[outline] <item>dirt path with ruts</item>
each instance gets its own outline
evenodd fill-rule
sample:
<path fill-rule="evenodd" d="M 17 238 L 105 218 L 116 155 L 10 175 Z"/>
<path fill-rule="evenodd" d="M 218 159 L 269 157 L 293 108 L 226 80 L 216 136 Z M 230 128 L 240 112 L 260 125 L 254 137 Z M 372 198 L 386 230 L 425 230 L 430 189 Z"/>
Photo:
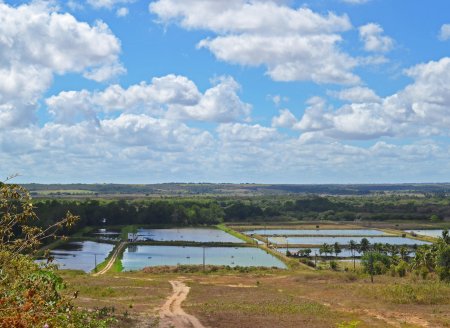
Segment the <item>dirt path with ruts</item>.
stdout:
<path fill-rule="evenodd" d="M 105 267 L 101 270 L 98 272 L 93 274 L 93 276 L 103 275 L 104 274 L 108 271 L 110 270 L 110 269 L 113 265 L 118 255 L 125 246 L 126 244 L 126 242 L 121 242 L 116 249 Z"/>
<path fill-rule="evenodd" d="M 160 310 L 160 328 L 167 328 L 171 327 L 176 328 L 205 328 L 196 317 L 186 313 L 182 308 L 181 304 L 186 298 L 190 290 L 190 287 L 186 286 L 187 285 L 180 281 L 169 281 L 173 289 L 173 293 L 167 300 Z"/>

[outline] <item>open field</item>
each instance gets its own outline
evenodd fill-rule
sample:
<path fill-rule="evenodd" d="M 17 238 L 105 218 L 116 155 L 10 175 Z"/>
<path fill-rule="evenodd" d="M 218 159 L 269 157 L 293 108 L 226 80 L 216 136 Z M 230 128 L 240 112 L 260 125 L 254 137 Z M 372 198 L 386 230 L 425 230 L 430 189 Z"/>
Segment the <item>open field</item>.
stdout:
<path fill-rule="evenodd" d="M 110 311 L 114 308 L 114 314 L 119 320 L 115 327 L 199 327 L 268 327 L 450 327 L 450 285 L 439 281 L 433 273 L 425 280 L 411 273 L 403 278 L 387 275 L 376 276 L 373 284 L 357 262 L 355 273 L 352 262 L 338 262 L 337 271 L 331 271 L 329 261 L 319 260 L 317 270 L 305 265 L 295 258 L 289 258 L 264 244 L 257 246 L 276 257 L 287 265 L 287 269 L 259 268 L 233 268 L 206 266 L 204 273 L 202 266 L 152 267 L 133 272 L 120 272 L 123 268 L 121 260 L 125 247 L 117 248 L 96 269 L 102 274 L 89 274 L 72 271 L 60 271 L 68 285 L 67 293 L 71 295 L 78 291 L 77 297 L 74 301 L 77 306 L 89 309 L 102 308 Z M 344 223 L 328 221 L 308 221 L 294 223 L 224 224 L 217 225 L 219 229 L 241 239 L 241 244 L 225 245 L 232 249 L 235 245 L 251 247 L 256 245 L 254 240 L 241 232 L 254 229 L 311 229 L 315 235 L 318 228 L 340 231 L 346 229 L 377 229 L 399 237 L 405 234 L 402 230 L 417 228 L 440 228 L 447 223 L 381 222 L 354 222 Z M 128 244 L 151 246 L 161 245 L 170 246 L 214 246 L 214 243 L 201 243 L 178 241 L 145 241 Z M 139 225 L 108 227 L 122 232 L 122 239 L 129 232 L 135 232 Z M 432 237 L 418 237 L 406 233 L 407 237 L 433 241 Z"/>
<path fill-rule="evenodd" d="M 88 308 L 113 306 L 117 315 L 128 323 L 128 327 L 158 326 L 159 310 L 171 294 L 170 281 L 181 281 L 190 287 L 190 292 L 181 307 L 188 313 L 196 316 L 205 327 L 337 327 L 340 323 L 359 322 L 356 327 L 450 327 L 450 285 L 429 280 L 423 281 L 413 276 L 403 279 L 386 276 L 377 276 L 373 285 L 366 275 L 350 272 L 333 272 L 325 270 L 316 271 L 297 269 L 295 270 L 258 270 L 247 273 L 238 273 L 234 271 L 220 271 L 215 273 L 154 271 L 149 272 L 111 273 L 96 277 L 80 273 L 68 272 L 62 273 L 69 284 L 68 294 L 79 289 L 79 297 L 75 300 L 77 305 Z"/>

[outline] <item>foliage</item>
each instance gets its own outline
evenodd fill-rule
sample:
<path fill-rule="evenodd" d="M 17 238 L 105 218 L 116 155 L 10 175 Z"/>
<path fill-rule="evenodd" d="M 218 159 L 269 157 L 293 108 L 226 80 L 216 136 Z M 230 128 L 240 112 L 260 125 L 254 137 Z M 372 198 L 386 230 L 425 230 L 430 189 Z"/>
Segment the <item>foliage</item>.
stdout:
<path fill-rule="evenodd" d="M 338 269 L 338 262 L 333 260 L 334 261 L 330 261 L 330 267 L 333 271 L 337 271 Z"/>
<path fill-rule="evenodd" d="M 370 274 L 371 276 L 378 275 L 386 273 L 391 263 L 391 259 L 387 255 L 374 251 L 371 251 L 364 253 L 361 259 L 361 263 L 365 272 Z"/>
<path fill-rule="evenodd" d="M 58 229 L 72 226 L 77 218 L 69 213 L 62 219 L 47 227 L 42 228 L 35 224 L 38 220 L 33 208 L 29 194 L 26 190 L 17 185 L 1 183 L 0 188 L 0 328 L 29 327 L 93 327 L 106 327 L 112 319 L 103 319 L 101 314 L 95 312 L 91 313 L 75 309 L 71 303 L 71 299 L 59 293 L 65 286 L 63 280 L 57 275 L 55 267 L 50 264 L 36 264 L 30 254 L 34 253 L 43 240 L 54 237 Z"/>
<path fill-rule="evenodd" d="M 37 217 L 35 213 L 30 195 L 24 188 L 14 184 L 6 184 L 0 182 L 0 248 L 15 253 L 29 252 L 34 250 L 46 239 L 53 237 L 57 231 L 63 228 L 70 228 L 75 224 L 77 217 L 68 212 L 64 218 L 53 223 L 45 228 L 36 225 Z"/>
<path fill-rule="evenodd" d="M 352 321 L 348 322 L 345 322 L 337 324 L 337 328 L 357 328 L 359 326 L 360 322 L 358 321 Z"/>
<path fill-rule="evenodd" d="M 383 286 L 378 286 L 370 292 L 373 293 L 384 300 L 398 304 L 418 304 L 425 305 L 450 304 L 450 287 L 448 284 L 437 281 L 428 281 L 411 283 L 407 281 L 406 283 L 390 284 Z"/>
<path fill-rule="evenodd" d="M 416 253 L 411 265 L 411 268 L 422 275 L 426 277 L 428 272 L 436 272 L 441 280 L 446 281 L 450 281 L 450 238 L 448 230 L 444 230 L 441 237 L 436 242 L 431 245 L 423 245 L 417 248 Z"/>

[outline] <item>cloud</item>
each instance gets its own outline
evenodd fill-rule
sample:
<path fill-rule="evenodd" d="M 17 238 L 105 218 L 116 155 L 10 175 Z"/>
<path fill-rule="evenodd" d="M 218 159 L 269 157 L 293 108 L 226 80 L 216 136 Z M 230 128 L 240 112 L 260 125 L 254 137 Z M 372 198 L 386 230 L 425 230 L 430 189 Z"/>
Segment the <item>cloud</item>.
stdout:
<path fill-rule="evenodd" d="M 368 2 L 372 0 L 341 0 L 342 2 L 355 5 L 364 4 L 368 3 Z"/>
<path fill-rule="evenodd" d="M 119 17 L 126 17 L 129 13 L 129 9 L 125 7 L 123 7 L 119 8 L 116 12 L 116 16 Z"/>
<path fill-rule="evenodd" d="M 394 40 L 387 36 L 382 35 L 384 31 L 380 25 L 374 23 L 370 23 L 359 27 L 359 34 L 360 38 L 364 43 L 364 50 L 371 52 L 387 52 L 391 50 L 394 46 Z"/>
<path fill-rule="evenodd" d="M 446 41 L 450 39 L 450 24 L 443 24 L 441 27 L 439 34 L 439 39 L 442 41 Z"/>
<path fill-rule="evenodd" d="M 219 125 L 217 130 L 219 137 L 222 141 L 234 142 L 251 143 L 257 143 L 266 142 L 274 140 L 278 138 L 278 134 L 276 129 L 272 128 L 264 127 L 258 124 L 254 125 L 245 124 L 237 123 L 227 123 Z"/>
<path fill-rule="evenodd" d="M 287 109 L 283 109 L 279 111 L 279 116 L 276 116 L 272 118 L 272 127 L 279 128 L 290 128 L 294 127 L 297 122 L 297 120 L 293 114 Z"/>
<path fill-rule="evenodd" d="M 364 87 L 357 86 L 352 88 L 345 89 L 337 92 L 335 91 L 329 91 L 328 94 L 341 100 L 350 102 L 359 103 L 363 103 L 380 102 L 381 98 L 371 89 Z"/>
<path fill-rule="evenodd" d="M 360 79 L 351 71 L 358 65 L 358 61 L 338 48 L 342 38 L 339 33 L 350 30 L 352 26 L 346 15 L 339 16 L 332 13 L 321 15 L 308 8 L 292 9 L 281 1 L 252 1 L 236 0 L 232 1 L 194 0 L 179 1 L 171 0 L 161 0 L 150 3 L 149 10 L 156 15 L 161 23 L 176 23 L 187 29 L 208 30 L 214 32 L 216 36 L 204 39 L 198 43 L 198 47 L 208 49 L 220 60 L 245 66 L 265 66 L 270 77 L 277 81 L 313 81 L 318 83 L 356 84 Z"/>
<path fill-rule="evenodd" d="M 101 113 L 123 112 L 130 113 L 144 113 L 149 115 L 168 118 L 174 120 L 191 120 L 217 122 L 233 122 L 247 119 L 250 114 L 251 106 L 241 101 L 237 93 L 240 87 L 236 81 L 230 77 L 223 77 L 216 80 L 211 88 L 206 90 L 203 94 L 199 92 L 196 85 L 190 80 L 183 76 L 168 75 L 157 78 L 153 78 L 151 83 L 142 82 L 124 89 L 119 85 L 112 85 L 102 91 L 90 92 L 86 90 L 78 91 L 65 91 L 46 100 L 49 111 L 54 117 L 57 122 L 71 124 L 78 122 L 79 118 L 94 119 Z"/>
<path fill-rule="evenodd" d="M 42 2 L 34 2 L 28 5 L 13 7 L 0 2 L 0 19 L 3 23 L 0 27 L 0 51 L 2 55 L 0 62 L 0 127 L 26 125 L 33 121 L 38 100 L 49 87 L 55 74 L 60 75 L 71 72 L 84 74 L 89 78 L 100 80 L 111 77 L 113 73 L 123 72 L 123 68 L 117 59 L 121 49 L 120 42 L 112 33 L 107 25 L 99 21 L 93 26 L 77 21 L 71 14 L 61 14 Z M 114 72 L 90 75 L 89 71 L 94 72 L 106 71 L 106 67 L 117 67 Z"/>
<path fill-rule="evenodd" d="M 93 7 L 96 8 L 104 8 L 111 9 L 117 5 L 131 3 L 135 2 L 135 0 L 87 0 L 87 3 Z"/>
<path fill-rule="evenodd" d="M 431 61 L 427 63 L 417 65 L 405 71 L 406 75 L 415 80 L 402 90 L 390 96 L 378 99 L 371 96 L 369 91 L 364 89 L 366 99 L 355 97 L 355 89 L 346 90 L 336 95 L 340 97 L 353 98 L 354 102 L 333 110 L 322 101 L 317 100 L 310 103 L 299 123 L 294 127 L 306 132 L 316 132 L 323 136 L 339 139 L 374 139 L 382 137 L 425 137 L 437 135 L 444 136 L 450 136 L 448 129 L 450 125 L 450 77 L 447 73 L 450 69 L 450 58 L 445 57 L 437 61 Z"/>

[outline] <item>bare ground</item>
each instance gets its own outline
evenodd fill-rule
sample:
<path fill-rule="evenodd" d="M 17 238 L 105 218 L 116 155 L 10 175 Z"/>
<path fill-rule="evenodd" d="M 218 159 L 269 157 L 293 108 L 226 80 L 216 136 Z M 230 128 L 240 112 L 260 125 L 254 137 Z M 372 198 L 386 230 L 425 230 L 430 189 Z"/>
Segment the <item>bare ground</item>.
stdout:
<path fill-rule="evenodd" d="M 169 281 L 173 289 L 173 294 L 168 298 L 166 302 L 162 307 L 160 311 L 160 328 L 205 328 L 196 317 L 186 313 L 181 307 L 181 303 L 186 299 L 191 287 L 186 286 L 182 281 Z"/>

